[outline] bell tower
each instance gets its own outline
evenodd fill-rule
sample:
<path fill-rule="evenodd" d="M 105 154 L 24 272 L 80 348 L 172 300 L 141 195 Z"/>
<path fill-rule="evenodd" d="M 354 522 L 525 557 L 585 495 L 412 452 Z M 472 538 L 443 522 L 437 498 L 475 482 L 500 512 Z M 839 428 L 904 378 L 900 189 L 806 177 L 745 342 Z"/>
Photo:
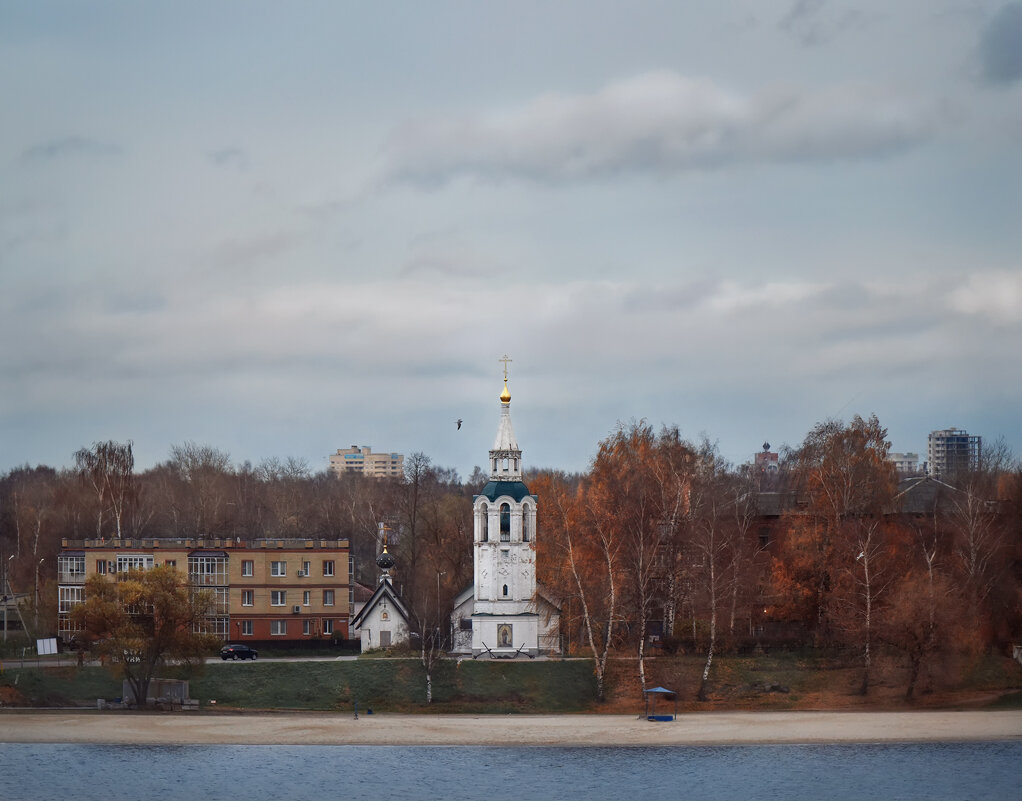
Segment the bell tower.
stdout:
<path fill-rule="evenodd" d="M 516 440 L 510 417 L 511 395 L 508 386 L 508 364 L 511 360 L 506 356 L 500 360 L 504 366 L 503 390 L 500 395 L 500 416 L 494 445 L 489 452 L 490 481 L 474 499 L 474 588 L 472 649 L 474 654 L 518 652 L 535 656 L 539 648 L 536 606 L 536 578 L 535 549 L 537 500 L 522 481 L 521 450 Z"/>

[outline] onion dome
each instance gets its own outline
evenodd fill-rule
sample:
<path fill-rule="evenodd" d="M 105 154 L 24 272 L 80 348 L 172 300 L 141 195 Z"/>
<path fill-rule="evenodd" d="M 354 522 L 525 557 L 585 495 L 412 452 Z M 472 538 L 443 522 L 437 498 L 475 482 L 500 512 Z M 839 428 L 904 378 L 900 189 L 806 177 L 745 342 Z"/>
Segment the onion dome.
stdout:
<path fill-rule="evenodd" d="M 505 404 L 510 403 L 511 397 L 507 384 L 507 380 L 505 377 L 504 382 L 504 387 L 502 392 L 500 396 L 500 401 Z"/>
<path fill-rule="evenodd" d="M 387 571 L 393 567 L 396 563 L 394 558 L 387 550 L 386 543 L 383 548 L 383 552 L 376 558 L 376 563 L 381 570 Z"/>

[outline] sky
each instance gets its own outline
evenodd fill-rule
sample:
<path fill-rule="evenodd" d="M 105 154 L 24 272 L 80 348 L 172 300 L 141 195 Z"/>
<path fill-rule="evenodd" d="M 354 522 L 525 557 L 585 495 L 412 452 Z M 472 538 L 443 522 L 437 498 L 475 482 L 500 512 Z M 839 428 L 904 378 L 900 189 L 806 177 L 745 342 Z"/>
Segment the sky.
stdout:
<path fill-rule="evenodd" d="M 494 443 L 506 353 L 512 415 L 525 466 L 585 471 L 603 438 L 632 421 L 675 426 L 692 441 L 705 436 L 736 464 L 763 447 L 796 446 L 817 422 L 877 414 L 895 450 L 925 453 L 928 432 L 954 426 L 1022 448 L 1022 2 L 973 0 L 676 2 L 583 0 L 492 2 L 61 2 L 0 0 L 0 474 L 23 464 L 71 465 L 73 452 L 100 440 L 132 441 L 139 470 L 166 461 L 172 446 L 192 442 L 226 451 L 235 464 L 294 456 L 319 472 L 335 450 L 359 443 L 379 452 L 421 453 L 466 477 Z"/>

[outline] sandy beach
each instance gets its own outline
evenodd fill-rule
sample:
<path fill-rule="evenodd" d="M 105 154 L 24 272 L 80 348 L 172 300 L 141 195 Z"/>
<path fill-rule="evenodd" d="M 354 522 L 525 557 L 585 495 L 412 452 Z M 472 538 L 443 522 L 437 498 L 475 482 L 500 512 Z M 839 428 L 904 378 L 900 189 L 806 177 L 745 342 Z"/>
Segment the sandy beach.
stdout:
<path fill-rule="evenodd" d="M 334 745 L 537 745 L 610 746 L 787 743 L 964 741 L 1022 739 L 1022 711 L 818 712 L 733 712 L 685 714 L 670 722 L 653 722 L 625 715 L 506 716 L 361 714 L 357 720 L 350 714 L 298 713 L 105 713 L 90 712 L 7 712 L 0 715 L 0 742 L 130 744 L 303 744 Z"/>

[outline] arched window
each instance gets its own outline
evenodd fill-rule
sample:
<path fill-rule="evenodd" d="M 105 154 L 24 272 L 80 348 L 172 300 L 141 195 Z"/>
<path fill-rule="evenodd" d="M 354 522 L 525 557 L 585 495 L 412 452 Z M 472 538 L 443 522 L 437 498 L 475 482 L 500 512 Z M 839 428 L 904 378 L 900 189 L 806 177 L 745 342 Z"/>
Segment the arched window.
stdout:
<path fill-rule="evenodd" d="M 484 542 L 488 541 L 488 533 L 489 521 L 488 506 L 483 505 L 480 511 L 482 516 L 481 527 L 481 541 Z"/>
<path fill-rule="evenodd" d="M 500 506 L 500 542 L 510 542 L 510 528 L 511 512 L 509 503 L 505 503 Z"/>
<path fill-rule="evenodd" d="M 508 585 L 504 584 L 503 587 L 503 597 L 507 597 L 509 592 L 508 587 Z"/>
<path fill-rule="evenodd" d="M 531 516 L 529 507 L 525 506 L 523 509 L 523 526 L 522 535 L 523 542 L 529 542 L 531 538 Z"/>

